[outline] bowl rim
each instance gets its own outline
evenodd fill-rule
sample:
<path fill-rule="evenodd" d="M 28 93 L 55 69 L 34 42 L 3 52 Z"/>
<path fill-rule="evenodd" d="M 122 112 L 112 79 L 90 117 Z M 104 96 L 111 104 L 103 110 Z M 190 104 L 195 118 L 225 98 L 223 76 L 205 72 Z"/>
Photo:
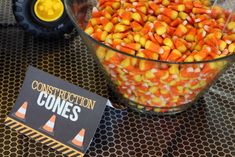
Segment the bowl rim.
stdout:
<path fill-rule="evenodd" d="M 94 42 L 98 45 L 99 45 L 108 49 L 110 49 L 115 52 L 120 53 L 120 54 L 135 58 L 137 59 L 144 60 L 152 62 L 168 64 L 186 65 L 195 64 L 200 64 L 216 62 L 230 59 L 232 60 L 234 56 L 234 61 L 231 62 L 234 62 L 235 60 L 235 53 L 222 57 L 210 60 L 201 61 L 187 62 L 176 62 L 172 61 L 158 60 L 148 58 L 140 57 L 135 55 L 129 54 L 125 52 L 119 50 L 105 44 L 91 37 L 90 35 L 83 31 L 79 25 L 76 21 L 77 21 L 75 17 L 72 13 L 73 13 L 71 8 L 68 3 L 68 1 L 74 1 L 72 0 L 64 0 L 65 9 L 67 13 L 67 14 L 74 24 L 79 33 L 80 33 L 85 36 L 90 40 Z"/>

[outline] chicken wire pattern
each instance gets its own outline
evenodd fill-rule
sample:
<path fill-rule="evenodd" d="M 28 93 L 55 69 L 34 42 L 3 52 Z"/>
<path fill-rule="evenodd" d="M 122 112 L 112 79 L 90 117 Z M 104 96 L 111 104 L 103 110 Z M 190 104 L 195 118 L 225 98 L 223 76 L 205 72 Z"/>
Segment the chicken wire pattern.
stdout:
<path fill-rule="evenodd" d="M 0 0 L 0 8 L 1 6 L 0 11 L 0 26 L 7 26 L 12 25 L 16 23 L 15 20 L 14 15 L 12 13 L 12 0 Z"/>
<path fill-rule="evenodd" d="M 146 115 L 129 110 L 119 110 L 106 107 L 104 114 L 86 156 L 95 156 L 99 157 L 110 156 L 120 156 L 127 157 L 131 156 L 140 157 L 169 157 L 173 156 L 188 157 L 195 157 L 199 156 L 206 157 L 234 157 L 235 155 L 235 64 L 231 68 L 226 71 L 209 91 L 195 104 L 189 109 L 181 114 L 170 116 L 156 116 Z M 10 111 L 16 99 L 23 82 L 27 66 L 32 65 L 81 87 L 89 90 L 107 98 L 112 98 L 112 94 L 109 91 L 104 77 L 98 68 L 80 37 L 70 38 L 64 40 L 52 41 L 43 41 L 32 37 L 24 33 L 23 29 L 16 27 L 4 27 L 0 26 L 0 123 L 0 155 L 9 157 L 24 156 L 32 157 L 37 156 L 64 156 L 54 150 L 12 130 L 2 124 L 7 115 Z M 5 10 L 9 4 L 4 0 L 0 2 L 0 15 L 5 16 L 5 22 L 14 23 L 11 12 Z"/>

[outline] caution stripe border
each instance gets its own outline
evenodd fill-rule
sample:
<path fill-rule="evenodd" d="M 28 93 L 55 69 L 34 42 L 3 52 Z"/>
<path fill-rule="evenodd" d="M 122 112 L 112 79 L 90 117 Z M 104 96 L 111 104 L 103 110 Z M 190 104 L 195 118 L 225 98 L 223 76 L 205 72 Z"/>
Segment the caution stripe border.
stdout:
<path fill-rule="evenodd" d="M 40 132 L 22 123 L 15 120 L 8 116 L 5 121 L 4 123 L 5 125 L 10 127 L 19 132 L 29 137 L 46 145 L 70 157 L 76 157 L 74 156 L 83 157 L 84 155 L 85 154 L 81 152 L 62 143 Z M 64 150 L 66 151 L 61 151 Z"/>

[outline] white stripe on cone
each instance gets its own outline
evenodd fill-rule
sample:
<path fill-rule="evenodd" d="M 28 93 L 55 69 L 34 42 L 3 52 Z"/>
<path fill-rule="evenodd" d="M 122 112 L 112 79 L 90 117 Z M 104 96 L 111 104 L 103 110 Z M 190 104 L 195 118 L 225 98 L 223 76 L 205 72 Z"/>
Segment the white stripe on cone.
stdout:
<path fill-rule="evenodd" d="M 51 128 L 54 128 L 54 123 L 50 121 L 49 121 L 45 124 Z"/>
<path fill-rule="evenodd" d="M 82 142 L 84 138 L 85 137 L 81 136 L 78 134 L 75 138 L 76 140 Z"/>
<path fill-rule="evenodd" d="M 110 101 L 109 99 L 106 104 L 108 106 L 114 108 L 111 102 Z"/>
<path fill-rule="evenodd" d="M 18 111 L 18 112 L 22 114 L 26 114 L 26 109 L 21 107 Z"/>

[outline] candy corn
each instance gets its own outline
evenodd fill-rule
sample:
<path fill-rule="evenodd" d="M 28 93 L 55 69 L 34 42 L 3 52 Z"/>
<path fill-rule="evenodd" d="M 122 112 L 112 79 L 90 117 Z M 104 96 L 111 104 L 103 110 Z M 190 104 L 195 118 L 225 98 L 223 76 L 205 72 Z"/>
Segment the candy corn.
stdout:
<path fill-rule="evenodd" d="M 166 112 L 170 110 L 160 108 L 162 107 L 176 107 L 184 104 L 193 101 L 197 96 L 213 79 L 227 63 L 226 61 L 208 62 L 197 64 L 190 63 L 186 64 L 179 64 L 179 62 L 198 62 L 220 58 L 235 53 L 235 16 L 229 16 L 230 13 L 217 6 L 210 7 L 210 0 L 156 0 L 152 1 L 140 0 L 139 1 L 133 0 L 128 1 L 114 0 L 109 1 L 105 0 L 100 0 L 98 6 L 93 8 L 91 17 L 84 31 L 93 38 L 113 48 L 123 52 L 119 53 L 102 46 L 96 47 L 96 54 L 99 60 L 112 79 L 115 83 L 120 93 L 126 98 L 138 103 L 137 109 L 151 110 L 157 112 Z M 231 17 L 230 21 L 225 25 L 229 17 Z"/>
<path fill-rule="evenodd" d="M 155 29 L 157 34 L 160 35 L 162 35 L 166 33 L 167 31 L 167 27 L 163 24 L 160 22 L 156 21 L 154 24 Z"/>
<path fill-rule="evenodd" d="M 188 29 L 182 24 L 180 24 L 175 31 L 174 34 L 175 35 L 179 37 L 181 37 L 187 33 L 188 31 Z"/>

